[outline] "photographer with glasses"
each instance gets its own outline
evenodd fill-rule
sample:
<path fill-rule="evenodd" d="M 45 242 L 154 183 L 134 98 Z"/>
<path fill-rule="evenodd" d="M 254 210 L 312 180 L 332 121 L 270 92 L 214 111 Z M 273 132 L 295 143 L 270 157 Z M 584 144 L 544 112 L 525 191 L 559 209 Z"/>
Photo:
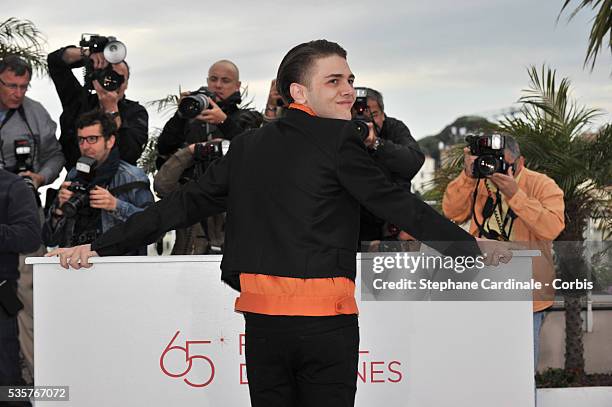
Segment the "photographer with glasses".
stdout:
<path fill-rule="evenodd" d="M 34 192 L 40 187 L 54 181 L 58 176 L 64 163 L 61 147 L 55 136 L 56 125 L 45 108 L 39 103 L 26 96 L 32 75 L 32 68 L 27 62 L 15 55 L 4 57 L 0 62 L 0 167 L 24 177 L 26 181 Z"/>
<path fill-rule="evenodd" d="M 58 177 L 64 163 L 61 147 L 56 137 L 56 124 L 42 105 L 26 96 L 33 73 L 31 65 L 17 55 L 9 55 L 0 60 L 0 168 L 21 176 L 29 188 L 34 200 L 40 205 L 38 188 L 51 183 Z M 40 243 L 35 251 L 21 254 L 19 261 L 19 282 L 18 294 L 25 307 L 18 315 L 21 347 L 31 377 L 33 373 L 33 320 L 32 295 L 33 291 L 32 266 L 25 264 L 25 256 L 42 256 L 46 251 Z M 41 220 L 43 216 L 41 207 L 38 210 Z"/>
<path fill-rule="evenodd" d="M 74 168 L 70 171 L 62 185 L 47 217 L 43 230 L 43 239 L 48 246 L 73 246 L 91 242 L 111 227 L 126 221 L 131 215 L 142 210 L 154 200 L 149 187 L 149 180 L 143 170 L 120 159 L 116 141 L 117 127 L 112 116 L 96 109 L 81 116 L 77 122 L 77 141 L 81 155 Z M 142 247 L 129 254 L 146 255 L 146 247 Z"/>

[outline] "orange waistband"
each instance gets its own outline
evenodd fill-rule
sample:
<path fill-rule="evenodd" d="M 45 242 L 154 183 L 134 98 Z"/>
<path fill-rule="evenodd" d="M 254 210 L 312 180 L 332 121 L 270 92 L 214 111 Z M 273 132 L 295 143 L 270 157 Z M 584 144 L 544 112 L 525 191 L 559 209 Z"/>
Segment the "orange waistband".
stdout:
<path fill-rule="evenodd" d="M 355 285 L 353 281 L 344 277 L 306 279 L 243 273 L 240 275 L 241 295 L 236 299 L 235 310 L 242 312 L 250 312 L 269 315 L 312 316 L 329 316 L 345 314 L 358 314 L 358 308 L 354 297 Z"/>

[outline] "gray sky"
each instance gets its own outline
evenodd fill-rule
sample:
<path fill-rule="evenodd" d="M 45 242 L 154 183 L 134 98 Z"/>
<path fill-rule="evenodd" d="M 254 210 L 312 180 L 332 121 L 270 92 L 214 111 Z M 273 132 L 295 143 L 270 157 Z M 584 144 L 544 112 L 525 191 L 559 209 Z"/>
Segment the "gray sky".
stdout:
<path fill-rule="evenodd" d="M 387 114 L 405 121 L 417 139 L 436 133 L 459 116 L 470 114 L 488 114 L 513 105 L 528 85 L 527 66 L 546 63 L 572 80 L 574 95 L 581 104 L 601 108 L 607 113 L 600 121 L 612 121 L 612 58 L 606 50 L 592 73 L 582 67 L 593 12 L 583 11 L 568 24 L 566 15 L 555 24 L 563 0 L 476 0 L 332 1 L 311 0 L 303 3 L 271 1 L 177 1 L 158 4 L 151 1 L 116 1 L 92 2 L 57 0 L 42 2 L 11 2 L 3 5 L 3 14 L 33 21 L 48 39 L 47 50 L 52 51 L 67 44 L 77 44 L 83 32 L 113 35 L 126 43 L 132 72 L 127 97 L 142 103 L 177 92 L 179 85 L 184 89 L 194 89 L 204 84 L 208 67 L 215 60 L 227 58 L 239 65 L 242 80 L 258 109 L 263 109 L 270 83 L 284 54 L 293 46 L 305 41 L 322 38 L 338 42 L 348 51 L 348 61 L 356 77 L 356 85 L 376 88 L 384 94 Z M 57 122 L 61 108 L 51 81 L 47 78 L 34 80 L 29 96 L 42 102 Z M 167 120 L 150 109 L 150 127 L 160 127 Z"/>

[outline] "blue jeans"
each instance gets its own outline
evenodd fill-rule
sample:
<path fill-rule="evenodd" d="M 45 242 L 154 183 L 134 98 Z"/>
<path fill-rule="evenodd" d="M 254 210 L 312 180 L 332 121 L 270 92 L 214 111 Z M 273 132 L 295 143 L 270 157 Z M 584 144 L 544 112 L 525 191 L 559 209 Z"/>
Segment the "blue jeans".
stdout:
<path fill-rule="evenodd" d="M 539 359 L 539 355 L 540 335 L 542 325 L 547 314 L 547 311 L 539 311 L 533 313 L 533 330 L 534 342 L 533 340 L 534 346 L 534 374 L 536 371 Z"/>
<path fill-rule="evenodd" d="M 533 339 L 534 349 L 534 375 L 537 371 L 537 367 L 539 359 L 539 355 L 540 335 L 542 325 L 547 314 L 547 311 L 539 311 L 533 313 L 533 333 L 534 341 Z M 535 406 L 537 407 L 537 389 L 534 382 L 534 390 Z"/>

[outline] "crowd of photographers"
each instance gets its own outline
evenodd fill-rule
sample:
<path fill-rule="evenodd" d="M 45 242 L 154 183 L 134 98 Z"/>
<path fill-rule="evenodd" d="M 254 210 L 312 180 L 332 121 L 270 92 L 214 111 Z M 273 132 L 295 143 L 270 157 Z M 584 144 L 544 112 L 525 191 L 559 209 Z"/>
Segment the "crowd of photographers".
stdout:
<path fill-rule="evenodd" d="M 32 67 L 15 55 L 0 60 L 0 277 L 0 341 L 0 385 L 23 383 L 19 366 L 20 345 L 27 372 L 33 365 L 31 268 L 22 261 L 26 255 L 42 255 L 48 246 L 73 246 L 92 242 L 107 230 L 153 202 L 148 176 L 136 164 L 148 139 L 148 113 L 142 105 L 125 97 L 131 71 L 125 60 L 125 46 L 112 37 L 84 36 L 79 46 L 64 47 L 48 55 L 49 72 L 64 110 L 59 118 L 61 135 L 56 139 L 56 124 L 42 105 L 26 97 L 32 75 Z M 495 134 L 468 139 L 471 148 L 466 151 L 466 169 L 445 194 L 444 211 L 453 221 L 473 220 L 472 234 L 500 240 L 553 240 L 563 230 L 563 195 L 551 179 L 524 168 L 518 145 L 511 139 Z M 219 60 L 209 67 L 206 85 L 195 91 L 181 94 L 176 112 L 165 125 L 157 143 L 157 170 L 152 187 L 161 199 L 183 184 L 201 176 L 210 164 L 225 153 L 232 139 L 248 129 L 257 128 L 281 117 L 287 108 L 273 80 L 264 113 L 242 106 L 239 68 L 230 60 Z M 355 88 L 354 118 L 363 130 L 363 143 L 372 158 L 372 165 L 380 168 L 394 182 L 410 191 L 411 181 L 423 165 L 425 157 L 405 123 L 385 114 L 382 93 L 370 88 Z M 176 232 L 176 241 L 172 254 L 198 254 L 223 253 L 224 215 L 218 215 Z M 362 207 L 360 242 L 412 240 L 409 234 L 383 222 Z M 43 210 L 37 189 L 58 179 L 62 166 L 69 172 L 58 191 L 48 190 Z M 74 68 L 84 68 L 83 84 L 75 77 Z M 534 311 L 541 312 L 549 306 L 547 302 Z M 144 247 L 131 254 L 147 254 Z M 484 178 L 486 188 L 476 189 Z M 369 243 L 361 249 L 373 250 Z"/>

